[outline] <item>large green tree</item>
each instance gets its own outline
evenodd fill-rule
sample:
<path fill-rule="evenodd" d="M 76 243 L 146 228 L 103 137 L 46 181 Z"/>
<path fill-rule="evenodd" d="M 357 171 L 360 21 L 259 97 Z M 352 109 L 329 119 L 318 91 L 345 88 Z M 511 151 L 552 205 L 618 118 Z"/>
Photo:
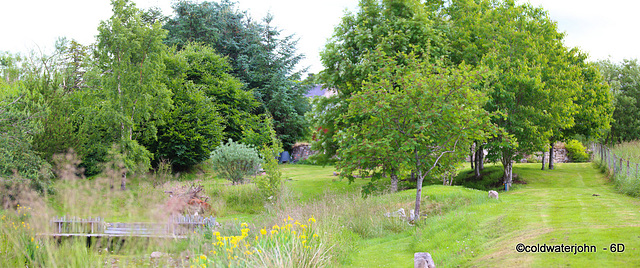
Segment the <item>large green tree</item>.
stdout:
<path fill-rule="evenodd" d="M 164 69 L 164 56 L 167 47 L 162 42 L 166 35 L 159 22 L 152 24 L 144 21 L 141 16 L 142 12 L 132 3 L 126 0 L 112 0 L 113 14 L 111 18 L 100 23 L 95 51 L 96 61 L 101 72 L 99 88 L 99 93 L 106 103 L 100 112 L 110 116 L 101 116 L 106 122 L 106 128 L 117 129 L 117 139 L 111 136 L 109 142 L 117 144 L 126 169 L 133 170 L 137 167 L 144 169 L 149 167 L 151 153 L 136 141 L 146 135 L 154 137 L 156 133 L 156 129 L 152 119 L 152 115 L 170 107 L 171 103 L 170 92 L 161 81 Z M 125 190 L 126 175 L 127 171 L 122 173 L 121 189 Z"/>
<path fill-rule="evenodd" d="M 356 13 L 348 13 L 343 17 L 341 22 L 334 30 L 334 34 L 321 53 L 322 62 L 325 68 L 319 75 L 319 80 L 325 88 L 336 90 L 337 96 L 321 100 L 317 103 L 314 113 L 313 125 L 319 130 L 314 133 L 315 140 L 312 147 L 321 152 L 316 158 L 321 162 L 329 162 L 340 147 L 340 139 L 337 135 L 341 129 L 348 127 L 354 121 L 335 120 L 342 114 L 346 113 L 351 95 L 360 91 L 365 80 L 380 68 L 376 57 L 382 54 L 375 54 L 375 50 L 380 50 L 387 57 L 395 59 L 397 65 L 401 66 L 406 64 L 406 57 L 402 55 L 412 53 L 416 58 L 423 60 L 439 58 L 447 54 L 447 45 L 438 30 L 439 20 L 433 20 L 434 16 L 431 9 L 419 1 L 413 0 L 392 1 L 362 0 Z"/>
<path fill-rule="evenodd" d="M 540 8 L 535 8 L 528 4 L 520 5 L 513 1 L 455 0 L 445 8 L 452 26 L 449 35 L 452 46 L 451 58 L 453 62 L 465 62 L 476 65 L 483 65 L 489 68 L 493 74 L 487 82 L 491 89 L 485 110 L 496 113 L 493 122 L 506 131 L 508 135 L 494 139 L 488 145 L 491 159 L 500 159 L 504 166 L 504 182 L 508 187 L 512 181 L 512 163 L 523 155 L 543 150 L 550 143 L 563 138 L 565 130 L 570 129 L 575 125 L 575 117 L 581 107 L 576 101 L 583 88 L 592 88 L 598 80 L 584 78 L 588 70 L 584 68 L 584 61 L 576 52 L 565 47 L 563 41 L 564 35 L 558 32 L 556 23 L 549 18 L 548 13 Z M 590 102 L 581 99 L 582 104 Z M 600 124 L 606 127 L 606 122 Z"/>
<path fill-rule="evenodd" d="M 611 87 L 611 91 L 614 96 L 615 111 L 613 113 L 613 121 L 610 132 L 607 138 L 608 142 L 615 143 L 623 141 L 631 141 L 640 139 L 640 66 L 635 58 L 630 60 L 624 60 L 619 63 L 615 63 L 608 60 L 597 62 L 598 68 L 603 75 L 605 80 Z"/>
<path fill-rule="evenodd" d="M 274 120 L 274 127 L 278 136 L 283 142 L 285 149 L 289 149 L 297 140 L 304 139 L 308 133 L 308 124 L 303 115 L 309 110 L 308 100 L 304 96 L 309 87 L 300 82 L 303 70 L 298 70 L 298 65 L 303 57 L 297 51 L 297 40 L 292 36 L 281 36 L 281 30 L 271 26 L 272 15 L 268 15 L 263 22 L 254 21 L 246 12 L 239 11 L 231 1 L 197 3 L 189 1 L 180 1 L 174 4 L 175 15 L 165 26 L 169 33 L 166 43 L 182 48 L 191 42 L 199 42 L 211 46 L 219 53 L 227 57 L 232 67 L 231 73 L 245 84 L 245 88 L 253 92 L 262 105 L 253 112 L 259 114 L 269 113 Z"/>
<path fill-rule="evenodd" d="M 251 112 L 259 105 L 251 92 L 242 90 L 240 81 L 229 74 L 230 68 L 225 59 L 208 46 L 199 44 L 188 44 L 181 50 L 168 57 L 166 61 L 166 84 L 173 92 L 174 107 L 166 114 L 162 116 L 163 121 L 158 127 L 158 139 L 144 142 L 155 155 L 155 160 L 166 159 L 170 160 L 175 168 L 179 170 L 188 168 L 208 158 L 212 150 L 225 138 L 239 140 L 243 138 L 243 131 L 254 126 L 259 117 Z"/>
<path fill-rule="evenodd" d="M 351 96 L 348 111 L 342 118 L 348 120 L 357 116 L 359 122 L 352 124 L 341 132 L 338 167 L 343 173 L 351 174 L 354 170 L 361 170 L 374 175 L 381 172 L 393 175 L 394 169 L 409 168 L 417 172 L 415 219 L 419 218 L 422 186 L 424 179 L 447 170 L 449 164 L 459 162 L 466 154 L 465 147 L 474 140 L 483 140 L 490 123 L 489 113 L 481 109 L 487 99 L 479 84 L 483 77 L 467 65 L 448 68 L 439 64 L 431 64 L 417 60 L 412 55 L 406 58 L 406 65 L 398 65 L 395 57 L 382 58 L 379 63 L 380 69 L 371 75 L 369 80 L 365 81 L 362 89 Z"/>

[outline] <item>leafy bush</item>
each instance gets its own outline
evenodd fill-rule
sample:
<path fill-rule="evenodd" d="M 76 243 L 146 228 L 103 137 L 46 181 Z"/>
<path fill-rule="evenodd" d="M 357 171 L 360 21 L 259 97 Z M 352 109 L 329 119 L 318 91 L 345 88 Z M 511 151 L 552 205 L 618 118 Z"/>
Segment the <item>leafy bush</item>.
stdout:
<path fill-rule="evenodd" d="M 273 198 L 277 197 L 280 191 L 282 183 L 282 173 L 278 165 L 278 160 L 275 159 L 275 156 L 277 156 L 277 152 L 274 148 L 266 147 L 261 150 L 261 153 L 264 158 L 265 163 L 264 167 L 266 174 L 258 177 L 255 182 L 262 195 L 266 198 Z"/>
<path fill-rule="evenodd" d="M 573 139 L 566 143 L 565 148 L 567 149 L 569 156 L 572 160 L 574 162 L 585 162 L 589 160 L 589 154 L 587 154 L 585 146 L 577 140 Z"/>
<path fill-rule="evenodd" d="M 173 109 L 164 116 L 164 124 L 158 126 L 157 140 L 153 140 L 145 144 L 150 151 L 154 152 L 155 158 L 155 162 L 158 163 L 163 159 L 169 159 L 176 170 L 185 170 L 205 160 L 209 157 L 211 152 L 222 140 L 223 122 L 222 118 L 217 111 L 214 101 L 193 85 L 189 84 L 183 87 L 175 89 L 173 98 L 174 104 Z"/>
<path fill-rule="evenodd" d="M 241 183 L 243 181 L 243 177 L 257 173 L 258 166 L 264 162 L 259 156 L 257 151 L 253 147 L 243 144 L 234 142 L 230 138 L 227 144 L 222 144 L 211 153 L 211 161 L 214 169 L 219 176 L 233 182 L 233 184 Z"/>

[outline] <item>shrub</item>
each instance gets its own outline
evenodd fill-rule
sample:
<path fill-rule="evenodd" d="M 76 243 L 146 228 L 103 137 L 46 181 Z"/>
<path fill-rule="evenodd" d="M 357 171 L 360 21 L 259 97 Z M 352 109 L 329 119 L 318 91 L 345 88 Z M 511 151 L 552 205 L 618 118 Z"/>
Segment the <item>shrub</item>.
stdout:
<path fill-rule="evenodd" d="M 589 160 L 589 154 L 587 154 L 585 146 L 577 140 L 573 139 L 566 143 L 565 148 L 567 149 L 569 156 L 572 160 L 574 162 L 585 162 Z"/>
<path fill-rule="evenodd" d="M 268 198 L 273 198 L 277 197 L 281 187 L 282 183 L 282 173 L 278 165 L 278 160 L 274 157 L 277 155 L 277 151 L 273 148 L 268 147 L 261 149 L 261 154 L 263 155 L 265 163 L 264 167 L 267 174 L 258 177 L 255 182 L 263 197 Z"/>
<path fill-rule="evenodd" d="M 239 143 L 235 143 L 230 138 L 227 144 L 222 144 L 211 153 L 211 161 L 214 169 L 219 176 L 225 179 L 232 181 L 233 184 L 241 183 L 244 177 L 256 173 L 259 166 L 263 161 L 259 156 L 257 151 L 253 147 Z"/>

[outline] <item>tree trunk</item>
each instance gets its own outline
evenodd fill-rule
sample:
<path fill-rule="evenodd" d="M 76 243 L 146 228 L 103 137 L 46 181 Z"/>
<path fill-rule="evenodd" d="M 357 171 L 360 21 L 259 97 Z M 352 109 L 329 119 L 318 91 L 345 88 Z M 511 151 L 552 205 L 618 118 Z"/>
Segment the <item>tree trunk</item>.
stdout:
<path fill-rule="evenodd" d="M 475 151 L 474 148 L 475 141 L 474 144 L 471 145 L 470 148 L 469 160 L 471 167 L 472 170 L 474 170 L 474 160 L 475 162 L 474 156 Z"/>
<path fill-rule="evenodd" d="M 414 222 L 417 222 L 419 220 L 420 210 L 421 197 L 422 189 L 422 185 L 424 177 L 423 178 L 422 171 L 418 169 L 418 175 L 416 187 L 416 198 L 413 219 L 414 217 Z"/>
<path fill-rule="evenodd" d="M 126 173 L 128 172 L 124 171 L 122 173 L 121 186 L 121 190 L 126 190 Z"/>
<path fill-rule="evenodd" d="M 394 193 L 398 191 L 398 177 L 397 173 L 392 170 L 390 175 L 391 181 L 391 187 L 390 189 L 392 193 Z"/>
<path fill-rule="evenodd" d="M 546 154 L 543 150 L 542 157 L 542 166 L 541 170 L 545 170 L 545 160 Z"/>
<path fill-rule="evenodd" d="M 482 146 L 479 146 L 479 154 L 478 161 L 479 169 L 481 172 L 484 168 L 484 146 L 480 145 Z"/>
<path fill-rule="evenodd" d="M 475 176 L 476 178 L 480 178 L 481 176 L 481 171 L 483 168 L 483 156 L 484 158 L 483 146 L 479 145 L 476 146 L 475 157 Z"/>
<path fill-rule="evenodd" d="M 549 169 L 552 170 L 554 169 L 554 152 L 554 142 L 550 143 L 549 160 Z"/>
<path fill-rule="evenodd" d="M 507 192 L 512 183 L 512 178 L 513 180 L 512 173 L 512 165 L 513 167 L 512 159 L 512 155 L 510 151 L 507 155 L 507 153 L 503 152 L 502 161 L 502 162 L 504 169 L 503 177 L 504 181 L 505 189 Z"/>

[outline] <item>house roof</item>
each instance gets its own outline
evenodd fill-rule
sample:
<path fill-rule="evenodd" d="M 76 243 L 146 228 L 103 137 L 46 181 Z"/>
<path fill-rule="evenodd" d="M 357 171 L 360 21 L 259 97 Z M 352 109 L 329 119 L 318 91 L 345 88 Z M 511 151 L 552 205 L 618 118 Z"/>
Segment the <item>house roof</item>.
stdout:
<path fill-rule="evenodd" d="M 323 88 L 323 85 L 315 85 L 315 86 L 311 88 L 305 96 L 308 97 L 322 96 L 327 97 L 334 95 L 336 93 L 332 90 Z"/>

